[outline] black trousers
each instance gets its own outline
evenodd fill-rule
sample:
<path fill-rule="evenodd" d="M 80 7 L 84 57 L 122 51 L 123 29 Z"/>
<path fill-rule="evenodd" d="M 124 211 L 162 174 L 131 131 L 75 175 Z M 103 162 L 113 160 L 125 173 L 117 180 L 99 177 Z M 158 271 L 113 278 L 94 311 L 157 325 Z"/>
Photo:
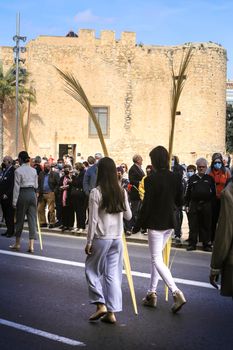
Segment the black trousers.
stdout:
<path fill-rule="evenodd" d="M 71 200 L 74 212 L 76 216 L 77 226 L 77 228 L 80 228 L 85 229 L 86 221 L 86 214 L 87 204 L 85 192 L 77 189 L 75 191 L 74 189 L 71 198 Z"/>
<path fill-rule="evenodd" d="M 196 246 L 199 237 L 199 241 L 202 242 L 204 247 L 208 245 L 210 241 L 211 237 L 212 212 L 212 205 L 210 201 L 208 202 L 191 202 L 188 216 L 190 233 L 189 231 L 189 245 L 194 246 Z"/>
<path fill-rule="evenodd" d="M 211 236 L 211 240 L 213 243 L 215 238 L 215 234 L 217 223 L 219 218 L 220 210 L 220 199 L 216 198 L 213 203 L 212 206 L 212 229 Z"/>
<path fill-rule="evenodd" d="M 125 230 L 130 230 L 134 227 L 135 227 L 137 222 L 140 211 L 141 210 L 142 202 L 141 200 L 131 200 L 130 203 L 132 213 L 132 217 L 131 220 L 126 222 Z"/>
<path fill-rule="evenodd" d="M 62 224 L 63 226 L 68 228 L 72 228 L 74 224 L 74 212 L 72 207 L 71 205 L 69 206 L 62 206 Z"/>
<path fill-rule="evenodd" d="M 174 233 L 176 238 L 181 238 L 182 234 L 182 233 L 181 229 L 183 220 L 183 214 L 182 207 L 177 207 L 175 211 L 175 226 L 174 231 L 175 231 Z"/>
<path fill-rule="evenodd" d="M 3 214 L 5 221 L 7 229 L 7 235 L 11 235 L 10 236 L 15 234 L 14 229 L 14 213 L 15 211 L 13 207 L 12 206 L 12 199 L 1 199 L 1 202 Z"/>

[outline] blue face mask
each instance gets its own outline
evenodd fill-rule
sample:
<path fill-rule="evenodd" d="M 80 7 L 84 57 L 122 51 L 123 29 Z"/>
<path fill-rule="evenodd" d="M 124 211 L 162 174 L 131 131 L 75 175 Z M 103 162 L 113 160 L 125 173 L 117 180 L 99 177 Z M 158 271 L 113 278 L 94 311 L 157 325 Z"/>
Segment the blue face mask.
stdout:
<path fill-rule="evenodd" d="M 171 160 L 171 166 L 174 167 L 174 165 L 175 161 L 173 160 Z"/>
<path fill-rule="evenodd" d="M 214 168 L 217 170 L 221 169 L 222 165 L 222 163 L 214 163 Z"/>
<path fill-rule="evenodd" d="M 189 178 L 193 175 L 194 175 L 194 172 L 192 171 L 188 171 L 187 174 Z"/>
<path fill-rule="evenodd" d="M 60 171 L 63 167 L 63 164 L 59 163 L 58 162 L 57 167 Z"/>

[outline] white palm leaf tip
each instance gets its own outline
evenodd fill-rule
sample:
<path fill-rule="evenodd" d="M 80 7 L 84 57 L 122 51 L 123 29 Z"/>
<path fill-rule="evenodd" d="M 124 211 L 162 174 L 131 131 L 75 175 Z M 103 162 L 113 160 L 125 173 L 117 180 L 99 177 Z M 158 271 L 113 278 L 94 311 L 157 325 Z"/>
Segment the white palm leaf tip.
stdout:
<path fill-rule="evenodd" d="M 87 111 L 89 114 L 96 128 L 100 142 L 102 146 L 103 152 L 105 156 L 108 156 L 108 153 L 101 128 L 94 111 L 81 85 L 78 80 L 74 77 L 72 73 L 67 72 L 63 72 L 63 71 L 56 67 L 55 67 L 57 71 L 58 72 L 65 83 L 65 87 L 64 91 L 79 102 Z"/>
<path fill-rule="evenodd" d="M 190 61 L 192 57 L 192 52 L 193 48 L 194 47 L 190 46 L 187 52 L 183 54 L 181 62 L 179 67 L 179 71 L 178 76 L 176 76 L 174 71 L 174 67 L 172 66 L 172 88 L 171 109 L 171 129 L 169 139 L 169 154 L 170 162 L 172 157 L 173 144 L 175 127 L 176 115 L 179 100 L 185 84 L 186 78 L 186 74 Z"/>

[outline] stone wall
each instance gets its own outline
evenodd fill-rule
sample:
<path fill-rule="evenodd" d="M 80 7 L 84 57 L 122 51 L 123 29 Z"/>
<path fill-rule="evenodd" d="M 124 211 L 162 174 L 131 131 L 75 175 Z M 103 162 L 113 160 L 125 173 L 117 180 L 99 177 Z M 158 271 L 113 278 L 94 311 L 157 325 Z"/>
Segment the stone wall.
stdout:
<path fill-rule="evenodd" d="M 25 65 L 30 73 L 37 95 L 37 104 L 31 108 L 31 137 L 29 151 L 33 156 L 38 155 L 51 154 L 58 157 L 58 144 L 77 144 L 77 151 L 85 158 L 89 155 L 102 150 L 98 139 L 88 137 L 88 115 L 81 105 L 64 92 L 64 86 L 54 67 L 71 72 L 77 77 L 93 106 L 108 106 L 110 111 L 110 131 L 106 141 L 110 154 L 118 163 L 124 161 L 131 165 L 132 154 L 141 153 L 145 164 L 149 162 L 148 153 L 156 145 L 168 146 L 170 123 L 170 101 L 172 81 L 171 76 L 171 67 L 173 63 L 176 75 L 183 55 L 188 45 L 172 46 L 159 46 L 137 45 L 135 32 L 123 32 L 120 40 L 116 40 L 114 31 L 102 31 L 100 38 L 96 39 L 94 30 L 80 30 L 77 37 L 60 37 L 40 36 L 27 44 L 26 61 Z M 191 163 L 199 156 L 209 156 L 215 151 L 225 152 L 226 57 L 226 50 L 215 43 L 194 43 L 193 54 L 187 74 L 187 80 L 177 109 L 182 113 L 177 118 L 174 146 L 174 154 L 178 154 L 182 162 Z M 5 153 L 13 153 L 14 117 L 7 116 L 5 122 Z M 0 57 L 7 66 L 12 62 L 12 48 L 1 47 Z"/>

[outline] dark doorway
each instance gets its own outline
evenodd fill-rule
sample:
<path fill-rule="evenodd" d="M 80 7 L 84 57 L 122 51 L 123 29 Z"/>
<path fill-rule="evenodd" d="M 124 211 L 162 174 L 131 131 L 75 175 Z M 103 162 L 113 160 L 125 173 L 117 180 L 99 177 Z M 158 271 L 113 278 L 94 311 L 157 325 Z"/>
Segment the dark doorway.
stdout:
<path fill-rule="evenodd" d="M 68 155 L 72 157 L 75 163 L 76 159 L 76 144 L 59 144 L 59 158 L 63 158 L 64 155 Z"/>

